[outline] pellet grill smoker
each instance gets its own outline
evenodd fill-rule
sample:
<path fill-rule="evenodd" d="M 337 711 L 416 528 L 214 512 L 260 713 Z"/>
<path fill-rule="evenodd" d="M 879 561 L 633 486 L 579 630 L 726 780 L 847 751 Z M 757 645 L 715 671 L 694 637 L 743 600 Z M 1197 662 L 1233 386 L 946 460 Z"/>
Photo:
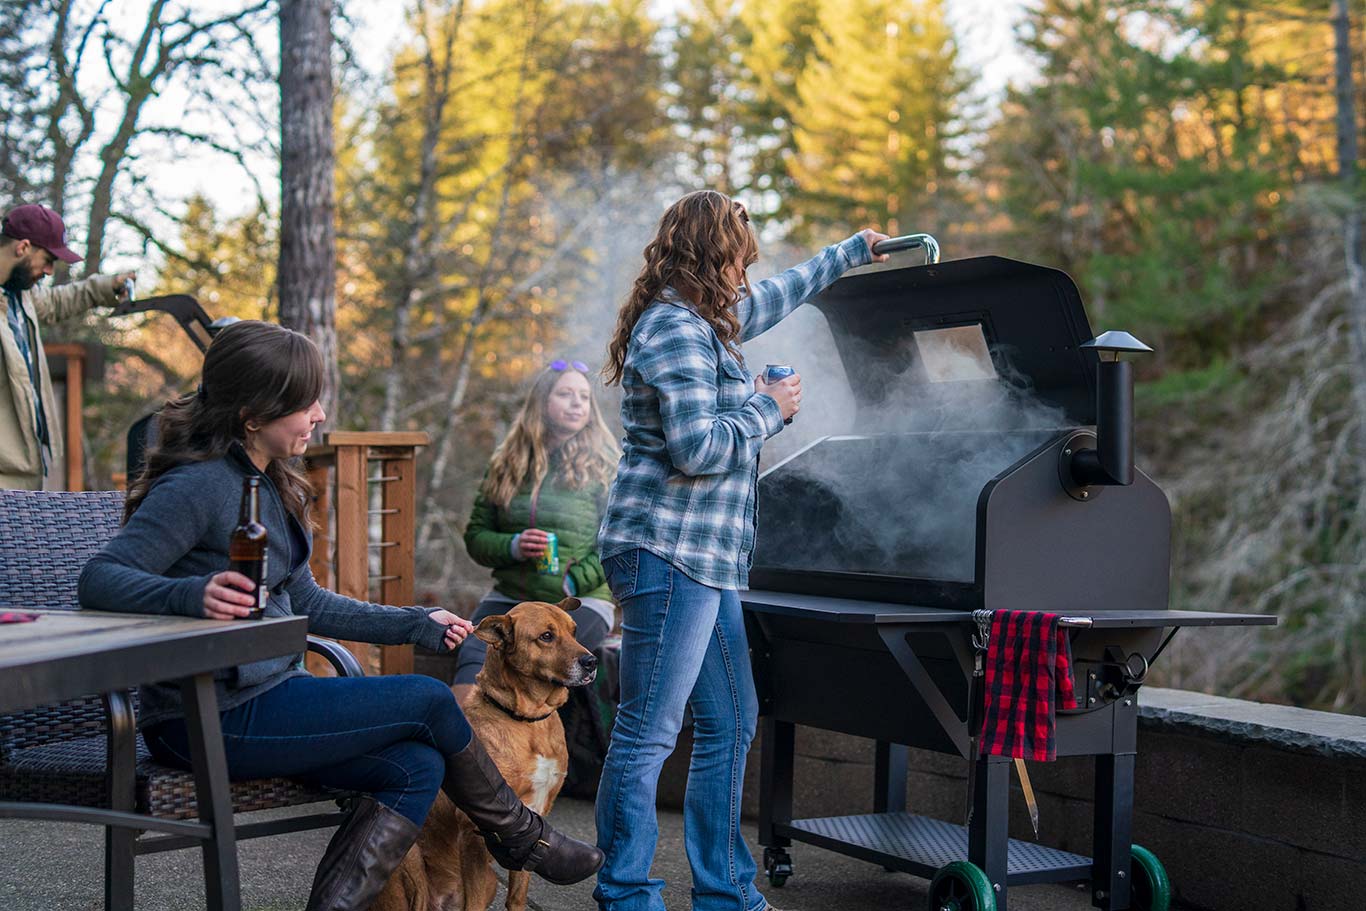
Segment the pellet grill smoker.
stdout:
<path fill-rule="evenodd" d="M 763 719 L 759 836 L 770 883 L 778 887 L 793 873 L 790 844 L 806 842 L 931 879 L 931 911 L 1006 911 L 1008 886 L 1090 879 L 1096 908 L 1166 908 L 1165 873 L 1154 856 L 1130 845 L 1139 689 L 1153 661 L 1180 627 L 1275 623 L 1271 616 L 1168 610 L 1170 512 L 1164 493 L 1132 463 L 1132 377 L 1120 354 L 1149 350 L 1124 332 L 1093 337 L 1076 285 L 1059 270 L 996 257 L 909 266 L 893 263 L 852 271 L 813 301 L 829 324 L 858 408 L 855 433 L 821 438 L 763 473 L 757 481 L 758 540 L 749 592 L 742 592 Z M 1041 610 L 1064 615 L 1079 708 L 1056 713 L 1057 757 L 1095 756 L 1094 844 L 1091 858 L 1007 837 L 1011 759 L 977 755 L 983 689 L 974 673 L 980 622 L 997 610 Z M 794 732 L 799 723 L 877 741 L 873 815 L 793 819 Z M 967 826 L 905 812 L 907 746 L 962 756 L 968 772 Z M 888 242 L 879 253 L 923 245 L 932 260 L 938 245 L 922 235 Z"/>

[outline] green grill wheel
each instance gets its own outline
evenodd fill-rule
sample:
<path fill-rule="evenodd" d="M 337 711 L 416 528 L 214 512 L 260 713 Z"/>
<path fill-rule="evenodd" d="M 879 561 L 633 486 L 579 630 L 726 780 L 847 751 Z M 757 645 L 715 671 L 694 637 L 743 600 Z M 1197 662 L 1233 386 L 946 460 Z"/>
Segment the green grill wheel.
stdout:
<path fill-rule="evenodd" d="M 783 887 L 793 871 L 791 857 L 785 850 L 776 848 L 764 848 L 763 864 L 769 883 L 775 888 Z"/>
<path fill-rule="evenodd" d="M 1152 852 L 1134 843 L 1131 847 L 1131 911 L 1169 911 L 1171 904 L 1171 885 L 1164 866 Z"/>
<path fill-rule="evenodd" d="M 974 864 L 966 861 L 955 861 L 939 869 L 932 880 L 929 892 L 928 911 L 995 911 L 996 905 L 994 890 L 986 874 Z"/>

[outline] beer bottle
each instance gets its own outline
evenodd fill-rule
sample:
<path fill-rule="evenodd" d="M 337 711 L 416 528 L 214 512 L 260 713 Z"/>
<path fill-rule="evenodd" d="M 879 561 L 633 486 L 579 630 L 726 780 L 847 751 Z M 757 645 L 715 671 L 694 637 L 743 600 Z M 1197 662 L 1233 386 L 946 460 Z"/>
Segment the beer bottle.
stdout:
<path fill-rule="evenodd" d="M 268 559 L 267 554 L 267 529 L 260 523 L 259 498 L 260 477 L 251 476 L 244 479 L 238 525 L 232 531 L 229 544 L 230 570 L 246 576 L 254 585 L 255 603 L 246 619 L 257 620 L 263 618 L 268 592 L 266 584 Z"/>

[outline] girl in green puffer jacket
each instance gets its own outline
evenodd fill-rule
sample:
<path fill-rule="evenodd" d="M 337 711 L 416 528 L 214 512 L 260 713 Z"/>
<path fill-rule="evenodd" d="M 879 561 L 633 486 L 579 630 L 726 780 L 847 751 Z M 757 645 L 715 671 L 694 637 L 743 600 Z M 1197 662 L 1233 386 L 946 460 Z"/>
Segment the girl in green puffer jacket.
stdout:
<path fill-rule="evenodd" d="M 599 646 L 614 622 L 614 608 L 595 546 L 607 489 L 616 470 L 619 451 L 601 415 L 584 363 L 557 359 L 538 375 L 510 432 L 495 452 L 476 499 L 463 539 L 474 561 L 493 568 L 494 588 L 481 601 L 471 619 L 476 625 L 485 617 L 503 613 L 519 602 L 531 600 L 554 603 L 571 594 L 583 604 L 574 614 L 579 642 L 591 650 Z M 453 689 L 462 703 L 484 661 L 486 644 L 472 635 L 461 645 Z M 547 548 L 547 532 L 556 534 L 559 570 L 551 573 L 537 567 Z"/>

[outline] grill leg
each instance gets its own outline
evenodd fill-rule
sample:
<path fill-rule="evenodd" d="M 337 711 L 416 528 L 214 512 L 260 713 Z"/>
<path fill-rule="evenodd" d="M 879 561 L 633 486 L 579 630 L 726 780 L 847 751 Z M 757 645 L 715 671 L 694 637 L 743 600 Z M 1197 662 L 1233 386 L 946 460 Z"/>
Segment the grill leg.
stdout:
<path fill-rule="evenodd" d="M 1096 756 L 1094 836 L 1094 848 L 1092 874 L 1093 905 L 1105 911 L 1115 911 L 1130 907 L 1131 830 L 1135 753 L 1119 753 Z"/>
<path fill-rule="evenodd" d="M 991 883 L 995 894 L 997 911 L 1007 911 L 1007 894 L 1009 779 L 1012 762 L 1008 757 L 986 756 L 977 759 L 974 765 L 975 785 L 973 799 L 973 815 L 969 830 L 969 860 L 983 870 Z"/>
<path fill-rule="evenodd" d="M 875 758 L 874 813 L 893 813 L 904 812 L 906 808 L 906 789 L 908 758 L 908 746 L 877 740 Z"/>
<path fill-rule="evenodd" d="M 762 744 L 760 781 L 758 841 L 764 847 L 789 847 L 791 839 L 774 834 L 774 825 L 792 822 L 795 743 L 795 725 L 790 722 L 780 722 L 769 715 L 761 718 Z"/>
<path fill-rule="evenodd" d="M 127 691 L 109 692 L 103 696 L 108 722 L 107 749 L 108 800 L 110 809 L 131 812 L 135 810 L 135 788 L 136 736 L 134 715 Z M 106 826 L 105 831 L 105 911 L 131 911 L 134 907 L 134 883 L 136 830 Z"/>

